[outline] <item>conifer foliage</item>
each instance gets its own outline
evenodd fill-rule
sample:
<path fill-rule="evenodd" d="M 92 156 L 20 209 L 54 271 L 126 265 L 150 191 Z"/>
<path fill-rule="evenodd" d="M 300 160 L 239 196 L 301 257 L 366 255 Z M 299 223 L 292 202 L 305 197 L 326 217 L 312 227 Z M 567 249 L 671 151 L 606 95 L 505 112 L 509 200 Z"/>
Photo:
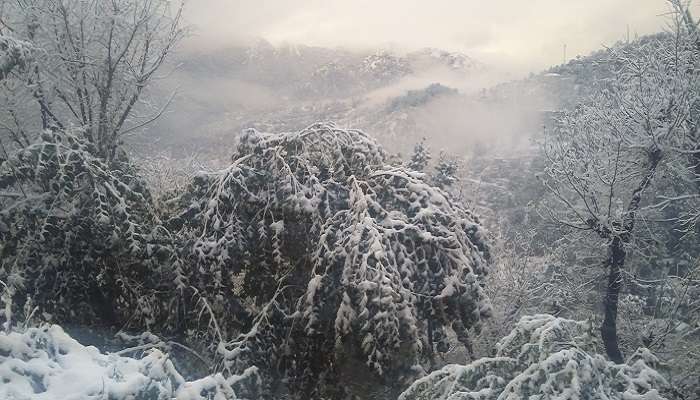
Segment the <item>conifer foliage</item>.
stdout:
<path fill-rule="evenodd" d="M 432 158 L 428 147 L 425 143 L 426 139 L 422 137 L 421 141 L 415 144 L 413 152 L 410 159 L 407 164 L 407 167 L 415 171 L 423 172 L 427 167 L 431 159 Z"/>
<path fill-rule="evenodd" d="M 454 185 L 458 180 L 458 174 L 461 168 L 459 160 L 455 157 L 449 155 L 444 151 L 440 153 L 436 166 L 435 164 L 435 170 L 432 176 L 432 181 L 435 186 L 445 189 Z"/>

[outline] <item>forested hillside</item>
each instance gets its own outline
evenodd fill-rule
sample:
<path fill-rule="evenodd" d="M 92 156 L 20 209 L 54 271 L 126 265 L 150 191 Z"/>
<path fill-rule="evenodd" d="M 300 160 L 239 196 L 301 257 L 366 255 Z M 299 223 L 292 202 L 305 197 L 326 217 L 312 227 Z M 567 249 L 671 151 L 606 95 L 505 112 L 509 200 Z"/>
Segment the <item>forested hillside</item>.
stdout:
<path fill-rule="evenodd" d="M 57 1 L 0 1 L 0 399 L 202 399 L 399 399 L 403 400 L 628 399 L 700 399 L 700 30 L 686 3 L 670 0 L 666 31 L 629 40 L 521 79 L 493 84 L 489 66 L 463 54 L 431 48 L 407 52 L 365 51 L 260 42 L 212 51 L 177 51 L 190 34 L 185 19 L 189 5 L 169 0 Z"/>

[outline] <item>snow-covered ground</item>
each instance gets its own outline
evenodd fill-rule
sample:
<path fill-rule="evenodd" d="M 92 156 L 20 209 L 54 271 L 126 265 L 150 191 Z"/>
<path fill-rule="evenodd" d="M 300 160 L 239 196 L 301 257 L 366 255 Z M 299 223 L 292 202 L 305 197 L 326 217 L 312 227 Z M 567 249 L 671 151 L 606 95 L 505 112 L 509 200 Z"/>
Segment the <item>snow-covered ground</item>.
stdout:
<path fill-rule="evenodd" d="M 0 400 L 76 400 L 99 399 L 122 400 L 163 400 L 238 399 L 233 388 L 242 378 L 255 378 L 256 371 L 250 368 L 244 376 L 225 378 L 220 373 L 188 382 L 176 369 L 169 356 L 157 349 L 145 350 L 143 358 L 133 358 L 125 355 L 135 353 L 128 350 L 103 355 L 96 347 L 82 345 L 67 334 L 60 326 L 51 325 L 7 333 L 0 333 Z"/>

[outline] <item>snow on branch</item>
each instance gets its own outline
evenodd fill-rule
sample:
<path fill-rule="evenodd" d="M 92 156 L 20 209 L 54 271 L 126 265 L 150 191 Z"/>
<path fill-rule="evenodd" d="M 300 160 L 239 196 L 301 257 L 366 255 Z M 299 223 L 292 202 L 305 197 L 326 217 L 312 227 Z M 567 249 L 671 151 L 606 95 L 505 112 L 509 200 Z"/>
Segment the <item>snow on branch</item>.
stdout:
<path fill-rule="evenodd" d="M 534 397 L 545 400 L 582 399 L 593 400 L 630 399 L 663 400 L 662 391 L 669 388 L 667 382 L 656 369 L 660 366 L 658 359 L 645 349 L 640 349 L 624 364 L 615 364 L 596 353 L 597 347 L 592 335 L 590 324 L 546 315 L 523 316 L 511 333 L 498 343 L 496 357 L 480 359 L 468 365 L 449 365 L 418 380 L 400 396 L 399 400 L 455 400 L 459 399 L 512 400 Z"/>
<path fill-rule="evenodd" d="M 25 42 L 17 40 L 8 36 L 0 35 L 0 81 L 4 79 L 17 67 L 24 67 L 31 58 L 31 45 Z"/>
<path fill-rule="evenodd" d="M 328 361 L 329 375 L 334 374 L 332 358 L 348 355 L 347 349 L 360 349 L 358 355 L 372 371 L 383 376 L 445 350 L 445 329 L 453 330 L 466 342 L 468 329 L 477 328 L 491 309 L 481 287 L 490 257 L 486 237 L 477 216 L 455 203 L 447 193 L 423 181 L 424 174 L 388 165 L 385 151 L 372 139 L 359 130 L 341 129 L 331 123 L 318 123 L 296 133 L 267 134 L 251 130 L 244 133 L 229 168 L 197 176 L 187 192 L 179 198 L 181 213 L 169 223 L 192 234 L 188 256 L 193 264 L 191 282 L 204 282 L 213 309 L 228 309 L 232 292 L 256 304 L 257 315 L 250 324 L 251 329 L 218 349 L 228 367 L 240 366 L 248 356 L 251 364 L 274 369 L 293 362 L 287 371 L 293 385 L 315 384 L 306 368 L 319 369 L 318 356 Z"/>
<path fill-rule="evenodd" d="M 35 143 L 10 155 L 0 166 L 0 189 L 5 195 L 0 200 L 0 279 L 13 283 L 18 305 L 29 295 L 42 307 L 42 312 L 50 313 L 59 321 L 76 315 L 86 319 L 97 317 L 112 322 L 122 319 L 143 320 L 147 326 L 153 323 L 159 306 L 152 294 L 146 295 L 141 291 L 155 275 L 159 265 L 156 261 L 168 259 L 171 252 L 158 237 L 156 229 L 158 219 L 151 205 L 150 194 L 134 169 L 127 162 L 108 164 L 96 156 L 94 146 L 70 132 L 45 131 Z M 105 299 L 104 292 L 112 293 L 115 298 Z M 105 305 L 105 301 L 114 301 L 114 304 Z"/>

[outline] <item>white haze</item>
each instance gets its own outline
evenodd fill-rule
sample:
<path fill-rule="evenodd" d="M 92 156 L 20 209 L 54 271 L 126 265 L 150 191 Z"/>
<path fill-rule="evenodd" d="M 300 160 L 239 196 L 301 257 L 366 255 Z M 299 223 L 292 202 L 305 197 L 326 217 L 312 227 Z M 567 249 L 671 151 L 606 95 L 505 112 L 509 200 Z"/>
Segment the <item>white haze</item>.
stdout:
<path fill-rule="evenodd" d="M 436 47 L 463 52 L 490 64 L 500 65 L 510 71 L 521 73 L 538 70 L 561 62 L 564 56 L 563 46 L 567 45 L 567 59 L 588 53 L 604 45 L 610 45 L 630 35 L 652 33 L 664 27 L 664 19 L 658 17 L 670 10 L 664 0 L 502 0 L 494 1 L 470 0 L 295 0 L 191 0 L 188 6 L 189 19 L 195 26 L 196 36 L 192 38 L 189 45 L 197 48 L 223 46 L 260 36 L 274 43 L 297 43 L 330 47 L 341 46 L 361 48 L 391 47 L 408 50 L 423 47 Z M 700 1 L 692 9 L 700 12 Z"/>
<path fill-rule="evenodd" d="M 186 13 L 194 31 L 179 53 L 197 64 L 199 53 L 225 59 L 230 49 L 263 38 L 276 45 L 291 43 L 366 52 L 387 49 L 403 54 L 428 46 L 466 54 L 485 66 L 465 75 L 443 68 L 418 71 L 392 84 L 355 96 L 335 95 L 313 100 L 296 98 L 280 87 L 249 80 L 225 69 L 212 72 L 208 70 L 178 71 L 159 88 L 163 93 L 178 89 L 179 94 L 171 109 L 151 131 L 162 137 L 176 137 L 183 148 L 194 142 L 191 138 L 216 138 L 216 152 L 231 153 L 233 137 L 242 129 L 258 124 L 268 129 L 300 129 L 317 119 L 332 119 L 349 127 L 364 129 L 382 141 L 397 145 L 392 150 L 406 152 L 424 134 L 435 149 L 444 148 L 463 157 L 482 151 L 487 143 L 491 151 L 503 152 L 518 151 L 528 146 L 530 136 L 542 128 L 542 111 L 559 108 L 556 99 L 545 91 L 535 90 L 530 93 L 510 93 L 511 98 L 498 102 L 477 101 L 480 92 L 493 86 L 560 63 L 564 59 L 563 46 L 567 44 L 567 58 L 586 54 L 626 37 L 663 30 L 668 6 L 664 0 L 535 0 L 531 1 L 419 0 L 295 0 L 189 0 Z M 419 107 L 388 115 L 384 124 L 376 124 L 371 120 L 393 100 L 411 90 L 423 89 L 433 82 L 459 90 L 463 96 L 439 98 Z M 335 115 L 313 114 L 302 109 L 333 101 L 358 101 L 357 108 L 348 118 L 337 120 Z M 393 123 L 400 124 L 405 117 L 416 123 L 406 132 L 388 132 Z M 281 128 L 270 121 L 287 121 Z"/>

